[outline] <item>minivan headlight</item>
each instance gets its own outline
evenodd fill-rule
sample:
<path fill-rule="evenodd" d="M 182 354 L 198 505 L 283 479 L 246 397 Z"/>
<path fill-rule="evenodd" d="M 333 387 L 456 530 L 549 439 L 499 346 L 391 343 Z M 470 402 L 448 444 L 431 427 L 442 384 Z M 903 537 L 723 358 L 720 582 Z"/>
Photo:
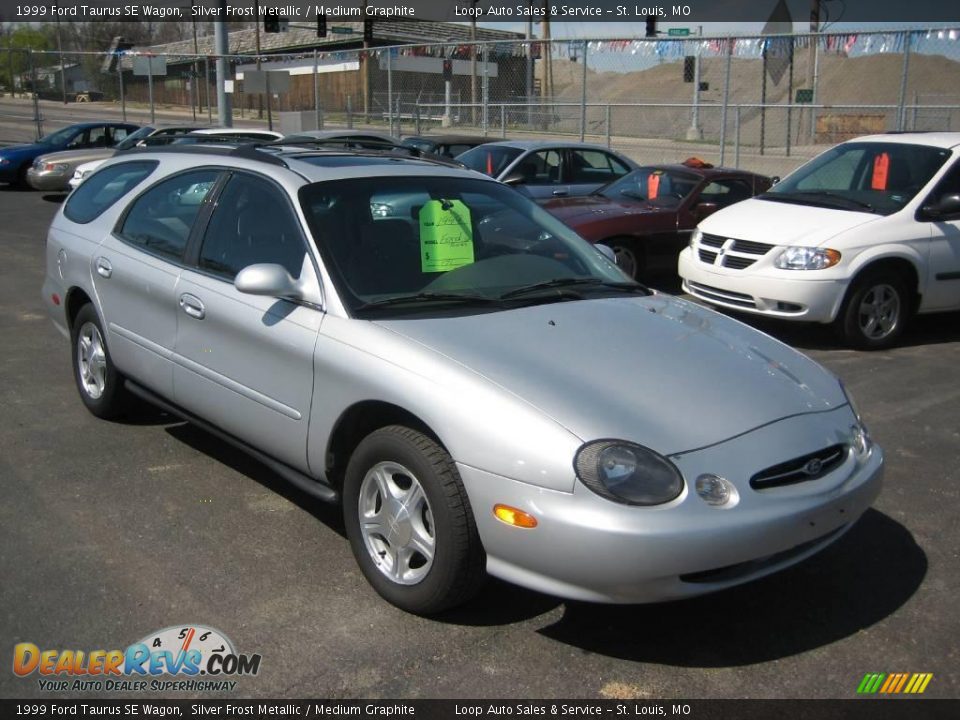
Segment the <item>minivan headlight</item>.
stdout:
<path fill-rule="evenodd" d="M 819 270 L 828 268 L 837 264 L 841 258 L 840 252 L 833 249 L 797 246 L 789 246 L 775 259 L 774 266 L 781 269 L 796 270 Z"/>
<path fill-rule="evenodd" d="M 574 460 L 577 477 L 592 491 L 608 499 L 624 504 L 648 506 L 666 503 L 676 498 L 683 490 L 683 479 L 678 469 L 666 458 L 647 448 L 627 441 L 611 440 L 601 440 L 588 443 L 581 447 Z"/>

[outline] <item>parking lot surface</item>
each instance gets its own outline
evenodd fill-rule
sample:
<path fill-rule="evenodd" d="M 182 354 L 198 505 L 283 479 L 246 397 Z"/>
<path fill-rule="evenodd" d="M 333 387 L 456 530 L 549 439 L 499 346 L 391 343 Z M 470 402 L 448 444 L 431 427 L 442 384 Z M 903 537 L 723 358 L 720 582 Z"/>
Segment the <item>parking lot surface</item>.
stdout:
<path fill-rule="evenodd" d="M 773 577 L 712 596 L 670 604 L 614 607 L 562 601 L 492 580 L 471 605 L 432 620 L 404 614 L 379 598 L 363 578 L 349 551 L 338 509 L 299 493 L 264 467 L 196 428 L 146 407 L 125 423 L 98 421 L 83 408 L 74 387 L 67 341 L 54 330 L 40 303 L 45 232 L 62 196 L 0 188 L 0 336 L 4 337 L 0 397 L 0 627 L 9 654 L 16 643 L 32 642 L 42 649 L 121 649 L 154 631 L 174 625 L 201 624 L 221 630 L 241 652 L 263 655 L 259 675 L 239 679 L 235 697 L 416 698 L 512 697 L 695 698 L 852 698 L 866 672 L 933 672 L 926 697 L 957 697 L 960 523 L 956 522 L 960 460 L 960 315 L 921 317 L 898 349 L 870 354 L 840 349 L 823 329 L 762 324 L 761 328 L 806 351 L 841 377 L 858 401 L 873 435 L 887 453 L 886 486 L 877 503 L 843 539 L 814 558 Z M 0 697 L 53 697 L 40 691 L 36 676 L 16 678 L 7 655 L 0 677 Z"/>

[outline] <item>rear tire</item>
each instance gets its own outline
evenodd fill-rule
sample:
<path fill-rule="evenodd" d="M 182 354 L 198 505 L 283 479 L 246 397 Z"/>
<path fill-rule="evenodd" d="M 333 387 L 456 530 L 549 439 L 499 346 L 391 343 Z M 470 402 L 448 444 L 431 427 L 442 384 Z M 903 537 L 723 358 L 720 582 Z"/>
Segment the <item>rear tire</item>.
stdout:
<path fill-rule="evenodd" d="M 849 290 L 836 322 L 838 331 L 845 342 L 854 348 L 866 350 L 877 350 L 892 347 L 899 339 L 911 314 L 911 301 L 906 283 L 900 275 L 887 269 L 868 273 L 857 279 Z"/>
<path fill-rule="evenodd" d="M 351 457 L 346 470 L 343 497 L 345 526 L 355 558 L 367 580 L 382 597 L 399 608 L 418 615 L 432 615 L 466 602 L 476 594 L 483 582 L 485 559 L 470 505 L 455 465 L 447 452 L 427 435 L 407 427 L 393 425 L 374 431 L 361 442 Z"/>
<path fill-rule="evenodd" d="M 72 364 L 76 383 L 82 402 L 93 415 L 103 419 L 115 418 L 126 410 L 130 397 L 123 384 L 125 379 L 115 368 L 105 341 L 106 336 L 93 305 L 87 303 L 78 312 L 71 329 Z"/>

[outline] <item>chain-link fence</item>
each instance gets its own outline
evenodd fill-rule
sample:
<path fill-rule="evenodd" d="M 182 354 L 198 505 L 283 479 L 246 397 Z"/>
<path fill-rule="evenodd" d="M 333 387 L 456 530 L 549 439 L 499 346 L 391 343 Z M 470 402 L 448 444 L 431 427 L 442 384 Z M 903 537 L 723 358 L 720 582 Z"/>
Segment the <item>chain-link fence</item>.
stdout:
<path fill-rule="evenodd" d="M 236 116 L 269 119 L 287 132 L 327 126 L 377 127 L 397 135 L 444 131 L 510 137 L 567 137 L 618 146 L 647 161 L 676 160 L 679 154 L 693 154 L 730 165 L 763 165 L 763 157 L 803 160 L 828 145 L 863 134 L 899 130 L 960 130 L 960 30 L 936 29 L 758 36 L 447 43 L 326 51 L 311 48 L 282 54 L 229 56 L 232 102 Z M 178 110 L 213 121 L 216 98 L 213 56 L 166 53 L 160 45 L 151 54 L 65 53 L 0 49 L 0 76 L 7 91 L 51 100 L 114 103 L 119 116 L 133 103 Z M 263 92 L 264 76 L 273 84 L 269 94 Z"/>

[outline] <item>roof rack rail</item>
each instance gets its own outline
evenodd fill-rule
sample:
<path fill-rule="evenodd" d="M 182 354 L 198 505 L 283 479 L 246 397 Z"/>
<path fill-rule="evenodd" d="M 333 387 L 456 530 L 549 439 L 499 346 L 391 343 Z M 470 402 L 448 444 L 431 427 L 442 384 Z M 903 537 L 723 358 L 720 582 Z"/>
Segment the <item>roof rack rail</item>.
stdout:
<path fill-rule="evenodd" d="M 348 138 L 319 138 L 291 141 L 279 140 L 263 143 L 256 143 L 255 147 L 282 147 L 293 148 L 297 147 L 312 148 L 319 150 L 337 150 L 347 154 L 375 156 L 391 155 L 396 156 L 399 152 L 413 158 L 450 167 L 464 168 L 463 163 L 450 158 L 445 158 L 417 148 L 387 141 L 373 140 L 359 140 Z"/>
<path fill-rule="evenodd" d="M 125 150 L 119 151 L 117 155 L 134 155 L 148 153 L 214 155 L 231 156 L 288 168 L 288 164 L 278 155 L 265 152 L 259 152 L 255 144 L 247 143 L 233 145 L 225 143 L 218 143 L 207 145 L 200 144 L 192 145 L 163 145 L 151 147 L 136 147 Z"/>

